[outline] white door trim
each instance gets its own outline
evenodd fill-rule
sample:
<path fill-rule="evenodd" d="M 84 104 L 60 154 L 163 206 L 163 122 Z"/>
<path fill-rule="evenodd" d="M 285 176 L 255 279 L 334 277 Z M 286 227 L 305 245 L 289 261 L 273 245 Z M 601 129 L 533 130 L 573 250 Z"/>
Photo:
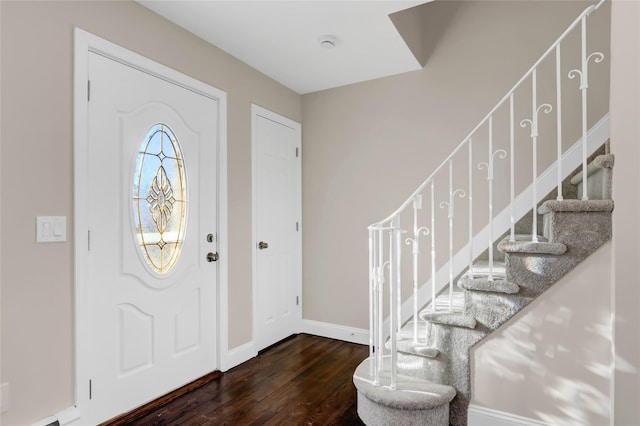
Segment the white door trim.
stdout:
<path fill-rule="evenodd" d="M 207 84 L 192 78 L 80 29 L 76 28 L 74 32 L 74 200 L 74 277 L 75 301 L 75 400 L 81 416 L 86 411 L 89 400 L 88 337 L 90 330 L 86 287 L 88 270 L 87 266 L 88 220 L 89 215 L 87 178 L 90 174 L 87 168 L 88 158 L 88 60 L 89 52 L 95 52 L 202 95 L 215 99 L 219 102 L 218 188 L 218 247 L 220 255 L 218 267 L 218 303 L 217 310 L 218 356 L 219 368 L 224 370 L 227 365 L 228 341 L 228 266 L 227 255 L 228 251 L 227 198 L 227 140 L 226 93 Z"/>
<path fill-rule="evenodd" d="M 257 117 L 262 117 L 270 120 L 292 129 L 296 131 L 296 142 L 299 149 L 298 155 L 302 158 L 301 135 L 301 125 L 297 122 L 252 103 L 251 107 L 252 127 L 252 295 L 253 305 L 252 314 L 253 333 L 255 333 L 256 327 L 257 280 L 257 253 L 256 248 L 258 243 L 257 228 L 257 131 L 256 121 Z M 296 257 L 297 277 L 296 275 L 297 286 L 296 290 L 300 297 L 296 312 L 297 331 L 301 331 L 302 323 L 302 244 L 301 179 L 301 167 L 299 162 L 297 173 L 296 204 L 296 214 L 299 224 L 298 238 L 296 240 Z M 255 341 L 254 337 L 251 341 Z"/>

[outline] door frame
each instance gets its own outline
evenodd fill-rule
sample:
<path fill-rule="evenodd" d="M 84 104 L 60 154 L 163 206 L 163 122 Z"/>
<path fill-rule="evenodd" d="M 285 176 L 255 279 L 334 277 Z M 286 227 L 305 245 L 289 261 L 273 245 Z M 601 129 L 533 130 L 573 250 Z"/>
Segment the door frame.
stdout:
<path fill-rule="evenodd" d="M 75 356 L 75 404 L 81 415 L 89 411 L 89 378 L 90 334 L 87 285 L 88 261 L 88 221 L 89 215 L 87 179 L 90 173 L 87 166 L 88 152 L 88 100 L 90 89 L 88 85 L 89 77 L 88 71 L 89 52 L 94 52 L 159 78 L 218 101 L 218 153 L 217 157 L 218 185 L 217 191 L 218 249 L 220 254 L 217 271 L 217 317 L 216 332 L 218 368 L 223 369 L 228 365 L 228 272 L 227 161 L 227 106 L 226 93 L 210 85 L 195 79 L 76 27 L 74 33 L 73 121 L 74 147 L 74 334 Z"/>
<path fill-rule="evenodd" d="M 300 299 L 295 313 L 297 325 L 296 332 L 300 332 L 302 325 L 302 308 L 303 304 L 302 289 L 302 203 L 301 164 L 302 160 L 301 133 L 301 124 L 281 115 L 255 104 L 251 104 L 252 142 L 252 261 L 252 334 L 255 335 L 257 319 L 256 311 L 257 301 L 257 246 L 258 242 L 257 229 L 257 144 L 257 118 L 262 117 L 292 129 L 296 132 L 296 145 L 298 149 L 299 160 L 297 165 L 296 178 L 296 214 L 299 224 L 298 238 L 296 238 L 296 256 L 295 260 L 297 285 L 296 289 Z M 254 337 L 251 342 L 255 342 Z"/>

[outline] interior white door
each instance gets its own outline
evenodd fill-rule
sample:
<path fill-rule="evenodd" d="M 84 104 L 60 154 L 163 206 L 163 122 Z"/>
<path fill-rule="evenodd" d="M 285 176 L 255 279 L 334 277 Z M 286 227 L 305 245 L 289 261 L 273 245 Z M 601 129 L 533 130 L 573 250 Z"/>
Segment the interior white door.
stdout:
<path fill-rule="evenodd" d="M 301 273 L 300 192 L 301 167 L 300 144 L 301 140 L 299 124 L 254 105 L 253 114 L 255 232 L 254 307 L 254 345 L 260 350 L 297 332 L 299 328 L 301 317 Z"/>
<path fill-rule="evenodd" d="M 216 100 L 95 53 L 89 53 L 90 96 L 88 122 L 89 210 L 88 263 L 92 355 L 89 368 L 91 380 L 90 421 L 99 422 L 141 405 L 217 369 L 216 305 L 217 266 L 216 261 L 216 165 L 219 106 Z"/>

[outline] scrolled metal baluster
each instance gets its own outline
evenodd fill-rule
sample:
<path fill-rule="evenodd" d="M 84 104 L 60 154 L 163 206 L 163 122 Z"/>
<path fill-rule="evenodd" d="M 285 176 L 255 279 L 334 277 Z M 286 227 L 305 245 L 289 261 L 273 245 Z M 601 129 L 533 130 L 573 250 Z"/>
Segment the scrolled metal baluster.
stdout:
<path fill-rule="evenodd" d="M 382 374 L 384 370 L 383 356 L 384 350 L 384 342 L 383 338 L 384 332 L 383 328 L 384 320 L 383 308 L 384 296 L 384 287 L 387 281 L 385 278 L 385 270 L 389 271 L 389 282 L 391 282 L 391 273 L 392 273 L 390 261 L 383 262 L 379 271 L 380 275 L 379 310 L 379 324 L 378 328 L 379 334 L 378 368 L 378 374 L 376 378 L 377 384 L 380 384 L 380 374 Z"/>
<path fill-rule="evenodd" d="M 588 200 L 587 163 L 587 107 L 588 73 L 588 63 L 593 58 L 595 63 L 601 63 L 604 59 L 604 54 L 600 52 L 594 52 L 587 56 L 586 20 L 587 16 L 583 16 L 581 20 L 581 69 L 572 69 L 568 74 L 569 79 L 580 78 L 580 84 L 579 89 L 581 90 L 582 98 L 581 102 L 582 106 L 582 177 L 583 189 L 582 200 Z"/>
<path fill-rule="evenodd" d="M 389 385 L 391 390 L 396 390 L 397 376 L 397 333 L 399 325 L 398 323 L 398 300 L 401 284 L 400 265 L 401 267 L 400 246 L 400 236 L 401 232 L 399 228 L 400 221 L 397 216 L 392 219 L 392 229 L 390 233 L 390 248 L 389 252 L 390 266 L 390 329 L 391 363 L 391 380 Z"/>
<path fill-rule="evenodd" d="M 431 182 L 430 200 L 431 226 L 431 239 L 430 237 L 431 248 L 431 302 L 434 313 L 436 310 L 436 261 L 435 236 L 435 185 L 433 179 Z"/>
<path fill-rule="evenodd" d="M 493 247 L 494 243 L 493 228 L 493 190 L 494 168 L 494 162 L 496 155 L 500 159 L 506 158 L 507 152 L 503 149 L 498 149 L 489 156 L 488 162 L 482 162 L 477 165 L 479 170 L 487 169 L 487 179 L 489 186 L 489 200 L 488 204 L 489 214 L 489 239 L 488 243 L 489 255 L 489 270 L 488 281 L 493 281 Z"/>
<path fill-rule="evenodd" d="M 448 208 L 449 234 L 449 312 L 453 311 L 453 230 L 454 208 L 454 203 L 455 197 L 464 198 L 466 194 L 463 189 L 459 189 L 453 190 L 452 164 L 450 161 L 449 174 L 449 180 L 450 186 L 449 197 L 449 201 L 442 201 L 440 204 L 440 208 Z"/>
<path fill-rule="evenodd" d="M 510 158 L 510 207 L 509 205 L 510 213 L 510 236 L 509 238 L 511 242 L 515 241 L 515 222 L 514 211 L 515 189 L 515 143 L 514 120 L 514 97 L 512 92 L 509 97 L 509 152 L 511 153 Z"/>
<path fill-rule="evenodd" d="M 474 258 L 473 253 L 473 172 L 473 143 L 472 138 L 469 138 L 468 143 L 468 213 L 469 218 L 468 221 L 469 257 L 469 265 L 468 276 L 471 280 L 474 278 L 473 271 L 473 262 Z"/>
<path fill-rule="evenodd" d="M 525 128 L 528 124 L 531 129 L 532 149 L 533 153 L 532 158 L 532 185 L 533 189 L 532 194 L 533 203 L 532 238 L 532 242 L 538 242 L 537 221 L 537 139 L 539 135 L 538 122 L 538 116 L 541 111 L 548 115 L 554 108 L 548 103 L 537 105 L 537 76 L 535 68 L 532 74 L 532 109 L 533 113 L 531 119 L 523 119 L 520 123 L 520 127 Z"/>
<path fill-rule="evenodd" d="M 563 201 L 562 182 L 562 106 L 561 61 L 561 46 L 559 43 L 556 47 L 555 64 L 556 62 L 556 126 L 557 134 L 556 138 L 557 154 L 557 201 Z"/>
<path fill-rule="evenodd" d="M 419 246 L 419 239 L 420 235 L 428 236 L 430 232 L 427 227 L 422 227 L 418 228 L 417 225 L 414 225 L 414 234 L 413 238 L 406 238 L 405 243 L 412 246 L 413 262 L 413 343 L 418 344 L 418 268 Z"/>
<path fill-rule="evenodd" d="M 378 262 L 379 264 L 377 269 L 378 289 L 378 313 L 377 322 L 378 320 L 377 331 L 378 335 L 377 339 L 378 345 L 376 350 L 377 358 L 377 368 L 375 378 L 375 384 L 379 384 L 379 377 L 383 370 L 383 335 L 384 331 L 383 329 L 384 317 L 383 308 L 384 296 L 385 274 L 384 272 L 385 268 L 389 270 L 390 266 L 388 261 L 383 261 L 384 257 L 384 232 L 381 228 L 378 232 Z"/>
<path fill-rule="evenodd" d="M 369 229 L 369 281 L 370 285 L 369 290 L 369 321 L 370 325 L 369 342 L 369 349 L 370 367 L 369 376 L 374 378 L 374 386 L 375 384 L 375 373 L 377 369 L 376 363 L 375 348 L 377 343 L 376 340 L 377 309 L 376 305 L 378 288 L 376 266 L 375 248 L 376 244 L 375 237 L 376 235 L 374 229 Z"/>

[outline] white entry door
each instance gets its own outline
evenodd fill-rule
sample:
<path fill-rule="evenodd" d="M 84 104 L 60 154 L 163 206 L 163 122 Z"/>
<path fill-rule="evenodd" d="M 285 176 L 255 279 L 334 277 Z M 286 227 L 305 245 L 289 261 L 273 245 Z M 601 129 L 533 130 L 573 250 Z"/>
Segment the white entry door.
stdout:
<path fill-rule="evenodd" d="M 89 53 L 90 99 L 88 105 L 88 182 L 88 282 L 90 353 L 87 369 L 90 377 L 90 421 L 99 422 L 146 403 L 212 371 L 217 368 L 216 314 L 217 258 L 216 175 L 218 133 L 219 101 L 96 53 Z"/>
<path fill-rule="evenodd" d="M 254 199 L 254 238 L 255 242 L 254 295 L 254 345 L 260 350 L 299 331 L 301 318 L 301 225 L 300 220 L 301 188 L 300 125 L 286 118 L 254 105 L 253 109 Z"/>

